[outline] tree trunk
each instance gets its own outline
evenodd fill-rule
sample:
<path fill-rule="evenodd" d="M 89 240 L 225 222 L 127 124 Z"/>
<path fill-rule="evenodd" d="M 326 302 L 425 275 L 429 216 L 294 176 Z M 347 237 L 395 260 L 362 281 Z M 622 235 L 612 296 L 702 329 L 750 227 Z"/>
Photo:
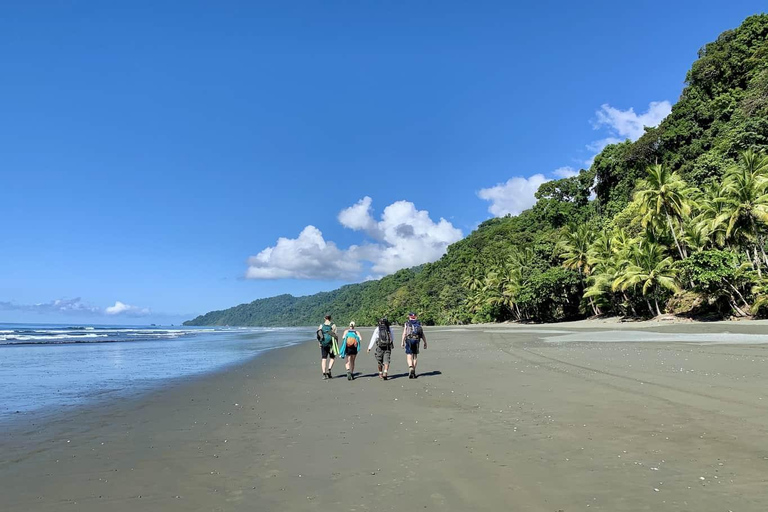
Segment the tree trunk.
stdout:
<path fill-rule="evenodd" d="M 622 293 L 624 299 L 630 307 L 634 316 L 637 316 L 637 313 L 633 305 L 624 291 Z"/>
<path fill-rule="evenodd" d="M 647 298 L 645 300 L 647 304 L 647 306 L 652 317 L 653 315 L 654 317 L 654 312 L 650 302 Z"/>
<path fill-rule="evenodd" d="M 657 296 L 654 293 L 654 301 L 656 308 L 657 316 L 661 316 L 661 314 L 662 314 L 660 310 Z"/>
<path fill-rule="evenodd" d="M 740 316 L 744 317 L 749 316 L 749 315 L 739 308 L 735 301 L 731 299 L 730 303 L 733 308 L 737 311 Z"/>
<path fill-rule="evenodd" d="M 757 250 L 756 246 L 753 246 L 753 251 L 754 255 L 753 262 L 753 267 L 756 267 L 758 274 L 759 278 L 762 279 L 762 275 L 760 261 L 757 254 Z"/>
<path fill-rule="evenodd" d="M 741 300 L 745 307 L 749 308 L 750 306 L 749 305 L 743 296 L 735 286 L 729 282 L 730 281 L 725 280 L 726 284 L 737 294 L 740 300 Z"/>
<path fill-rule="evenodd" d="M 668 226 L 673 236 L 674 240 L 682 260 L 686 258 L 684 254 L 676 235 L 675 231 L 672 225 L 671 218 L 665 206 L 665 213 L 667 221 Z"/>

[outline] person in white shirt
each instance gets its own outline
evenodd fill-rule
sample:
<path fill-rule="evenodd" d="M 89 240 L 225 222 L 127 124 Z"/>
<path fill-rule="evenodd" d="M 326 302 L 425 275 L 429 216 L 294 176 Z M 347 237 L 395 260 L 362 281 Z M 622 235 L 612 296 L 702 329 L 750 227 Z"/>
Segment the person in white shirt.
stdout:
<path fill-rule="evenodd" d="M 393 348 L 393 342 L 394 336 L 389 320 L 385 317 L 380 319 L 377 326 L 372 335 L 367 351 L 369 354 L 375 344 L 375 357 L 378 365 L 379 377 L 384 380 L 388 380 L 388 374 L 391 358 L 391 352 Z"/>

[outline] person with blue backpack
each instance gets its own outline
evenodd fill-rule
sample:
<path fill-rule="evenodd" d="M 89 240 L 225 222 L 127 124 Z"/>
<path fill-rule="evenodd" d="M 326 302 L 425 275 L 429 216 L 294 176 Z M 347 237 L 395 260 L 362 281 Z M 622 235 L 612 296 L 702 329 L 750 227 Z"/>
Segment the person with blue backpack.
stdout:
<path fill-rule="evenodd" d="M 354 380 L 354 372 L 355 362 L 360 346 L 361 338 L 359 334 L 355 329 L 355 322 L 353 321 L 349 323 L 349 327 L 343 334 L 339 352 L 340 357 L 346 358 L 347 380 Z"/>
<path fill-rule="evenodd" d="M 331 315 L 326 315 L 324 323 L 319 326 L 317 332 L 317 339 L 319 343 L 321 351 L 321 369 L 323 373 L 323 381 L 332 378 L 331 370 L 333 366 L 336 353 L 334 349 L 335 342 L 338 338 L 336 325 L 332 321 Z"/>
<path fill-rule="evenodd" d="M 412 312 L 408 316 L 408 321 L 404 324 L 404 328 L 402 338 L 401 347 L 405 348 L 406 358 L 409 369 L 409 379 L 413 379 L 417 378 L 416 369 L 420 343 L 423 341 L 423 348 L 427 350 L 427 341 L 421 323 L 418 319 L 416 313 Z"/>

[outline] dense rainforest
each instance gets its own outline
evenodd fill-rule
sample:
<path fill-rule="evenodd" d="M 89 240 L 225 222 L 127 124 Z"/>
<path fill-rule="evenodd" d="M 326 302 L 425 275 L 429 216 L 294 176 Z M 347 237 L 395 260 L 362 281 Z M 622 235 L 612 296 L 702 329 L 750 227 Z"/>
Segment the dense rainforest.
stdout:
<path fill-rule="evenodd" d="M 427 324 L 446 324 L 507 321 L 560 321 L 604 314 L 646 318 L 668 312 L 686 315 L 727 317 L 760 315 L 768 304 L 768 156 L 768 14 L 749 16 L 740 27 L 725 32 L 701 49 L 687 76 L 683 92 L 667 118 L 638 139 L 608 146 L 575 177 L 546 182 L 538 189 L 535 205 L 518 216 L 489 219 L 464 239 L 452 245 L 439 261 L 395 273 L 379 280 L 345 286 L 333 291 L 302 297 L 282 295 L 199 316 L 184 325 L 313 325 L 329 311 L 342 321 L 353 319 L 362 324 L 371 324 L 383 314 L 397 320 L 415 309 Z"/>

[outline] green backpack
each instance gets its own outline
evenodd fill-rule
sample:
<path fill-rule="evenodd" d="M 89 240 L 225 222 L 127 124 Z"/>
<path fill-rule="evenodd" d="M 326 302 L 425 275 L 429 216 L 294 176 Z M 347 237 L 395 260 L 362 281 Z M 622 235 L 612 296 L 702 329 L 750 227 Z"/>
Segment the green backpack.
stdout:
<path fill-rule="evenodd" d="M 322 342 L 321 340 L 322 345 L 326 346 L 331 344 L 333 340 L 332 332 L 333 330 L 332 325 L 324 324 L 321 327 L 323 338 Z"/>

